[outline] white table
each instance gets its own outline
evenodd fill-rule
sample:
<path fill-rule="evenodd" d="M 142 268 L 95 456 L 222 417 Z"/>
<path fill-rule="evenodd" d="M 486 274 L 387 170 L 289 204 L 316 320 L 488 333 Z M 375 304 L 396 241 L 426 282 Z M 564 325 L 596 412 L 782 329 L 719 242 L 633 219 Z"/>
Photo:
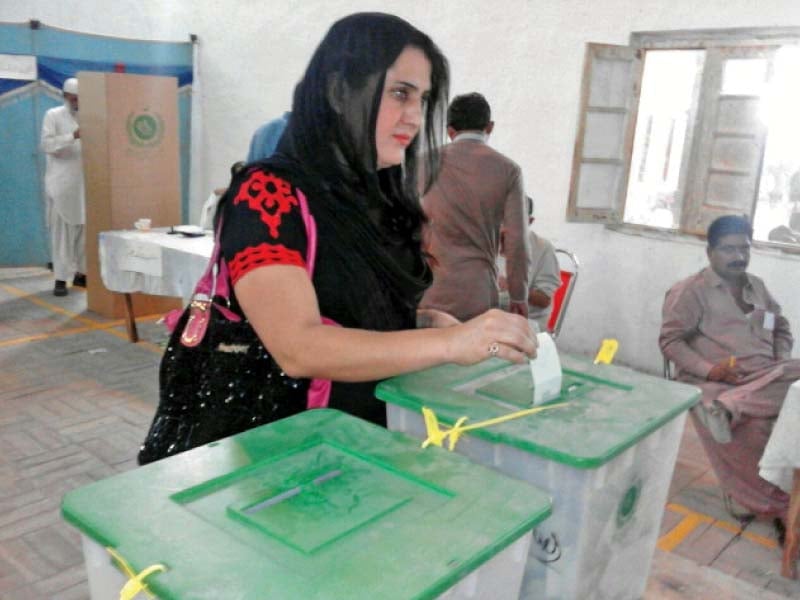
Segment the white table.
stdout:
<path fill-rule="evenodd" d="M 800 380 L 789 387 L 781 410 L 759 464 L 761 477 L 781 488 L 791 495 L 790 505 L 786 525 L 787 532 L 781 574 L 785 577 L 797 579 L 796 565 L 800 546 L 800 540 L 798 528 L 800 528 L 800 433 L 797 428 L 800 423 Z"/>
<path fill-rule="evenodd" d="M 109 291 L 125 294 L 129 338 L 133 341 L 138 341 L 130 294 L 137 292 L 161 296 L 182 297 L 186 303 L 191 296 L 197 282 L 204 272 L 213 249 L 213 236 L 211 232 L 201 237 L 188 238 L 178 234 L 168 234 L 166 229 L 156 229 L 148 231 L 123 230 L 100 232 L 99 237 L 99 255 L 101 279 Z"/>

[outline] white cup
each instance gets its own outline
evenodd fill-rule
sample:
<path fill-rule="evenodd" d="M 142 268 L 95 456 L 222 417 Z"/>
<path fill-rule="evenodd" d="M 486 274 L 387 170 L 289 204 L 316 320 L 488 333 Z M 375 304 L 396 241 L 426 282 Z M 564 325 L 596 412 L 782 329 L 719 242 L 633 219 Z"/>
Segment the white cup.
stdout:
<path fill-rule="evenodd" d="M 146 231 L 150 229 L 152 222 L 150 218 L 141 218 L 134 222 L 134 227 L 138 230 L 142 231 Z"/>

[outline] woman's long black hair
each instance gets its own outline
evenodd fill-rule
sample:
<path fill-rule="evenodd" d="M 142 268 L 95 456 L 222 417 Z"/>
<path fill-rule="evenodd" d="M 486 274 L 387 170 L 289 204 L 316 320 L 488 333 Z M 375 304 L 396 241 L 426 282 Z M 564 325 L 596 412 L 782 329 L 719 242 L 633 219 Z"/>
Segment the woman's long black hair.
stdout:
<path fill-rule="evenodd" d="M 391 321 L 391 304 L 412 312 L 431 277 L 421 258 L 420 231 L 425 218 L 419 202 L 419 190 L 427 190 L 437 175 L 449 84 L 448 66 L 445 57 L 429 37 L 399 17 L 378 13 L 358 13 L 339 20 L 330 29 L 314 53 L 303 77 L 295 89 L 291 116 L 276 153 L 266 164 L 301 175 L 297 185 L 306 192 L 311 211 L 326 228 L 334 247 L 325 245 L 321 234 L 319 252 L 336 252 L 351 277 L 348 285 L 378 286 L 384 292 L 371 299 L 367 312 L 353 305 L 353 311 L 366 317 L 365 325 L 380 329 L 399 326 Z M 408 148 L 402 165 L 378 170 L 375 130 L 387 70 L 408 46 L 420 49 L 431 63 L 431 90 L 424 112 L 423 127 Z M 407 261 L 400 265 L 396 259 L 397 253 L 387 251 L 398 244 L 411 245 L 412 253 L 419 258 L 410 270 Z M 426 181 L 419 181 L 420 166 Z M 356 298 L 353 303 L 364 302 L 364 298 Z"/>
<path fill-rule="evenodd" d="M 295 89 L 291 119 L 278 147 L 279 152 L 292 156 L 324 177 L 354 182 L 358 180 L 369 188 L 377 184 L 377 154 L 375 136 L 376 122 L 386 73 L 406 46 L 420 49 L 431 63 L 431 83 L 430 98 L 425 107 L 424 128 L 407 149 L 405 164 L 401 167 L 390 169 L 394 193 L 402 192 L 400 199 L 412 213 L 420 209 L 416 201 L 419 184 L 417 178 L 420 149 L 424 157 L 426 180 L 423 187 L 427 189 L 438 174 L 438 153 L 442 140 L 449 82 L 449 71 L 445 57 L 429 37 L 399 17 L 380 13 L 359 13 L 341 19 L 332 26 L 314 53 L 302 79 Z"/>

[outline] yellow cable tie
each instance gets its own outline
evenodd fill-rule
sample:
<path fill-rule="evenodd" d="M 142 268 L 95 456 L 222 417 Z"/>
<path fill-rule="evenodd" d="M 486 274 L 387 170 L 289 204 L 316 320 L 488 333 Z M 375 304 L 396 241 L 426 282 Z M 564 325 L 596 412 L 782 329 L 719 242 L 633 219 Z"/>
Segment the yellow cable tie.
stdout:
<path fill-rule="evenodd" d="M 116 563 L 118 567 L 122 570 L 126 577 L 130 578 L 134 578 L 136 575 L 125 559 L 112 547 L 105 547 L 106 551 L 110 554 Z"/>
<path fill-rule="evenodd" d="M 602 340 L 601 346 L 594 360 L 594 364 L 611 364 L 616 353 L 619 345 L 616 339 L 611 338 Z"/>
<path fill-rule="evenodd" d="M 466 427 L 462 427 L 463 423 L 467 421 L 469 417 L 463 416 L 458 419 L 454 425 L 447 433 L 449 436 L 449 443 L 448 447 L 449 451 L 453 451 L 458 440 L 466 429 Z"/>
<path fill-rule="evenodd" d="M 560 402 L 562 403 L 550 404 L 526 409 L 512 413 L 503 416 L 490 419 L 464 427 L 462 431 L 468 431 L 470 430 L 502 423 L 514 419 L 538 413 L 543 411 L 561 407 L 568 405 L 568 402 Z"/>
<path fill-rule="evenodd" d="M 560 403 L 534 407 L 469 425 L 463 425 L 469 418 L 462 415 L 450 429 L 442 430 L 434 411 L 426 407 L 422 407 L 423 418 L 426 426 L 427 438 L 422 442 L 421 447 L 425 448 L 432 444 L 442 448 L 444 439 L 448 438 L 448 449 L 452 452 L 463 433 L 469 431 L 498 424 L 551 409 L 567 406 L 568 402 Z"/>
<path fill-rule="evenodd" d="M 151 598 L 155 597 L 148 589 L 144 579 L 153 573 L 165 571 L 166 567 L 161 564 L 156 564 L 148 567 L 125 584 L 120 592 L 120 600 L 133 600 L 142 590 Z"/>
<path fill-rule="evenodd" d="M 114 548 L 106 547 L 106 551 L 111 555 L 128 580 L 120 592 L 120 600 L 133 600 L 140 592 L 144 591 L 147 596 L 151 598 L 156 598 L 148 589 L 144 579 L 153 573 L 166 571 L 166 567 L 161 564 L 155 564 L 147 567 L 137 575 L 127 562 Z"/>
<path fill-rule="evenodd" d="M 422 444 L 422 448 L 425 448 L 432 444 L 436 446 L 441 447 L 446 434 L 445 432 L 441 430 L 435 413 L 431 410 L 423 406 L 422 411 L 427 433 L 427 437 Z"/>

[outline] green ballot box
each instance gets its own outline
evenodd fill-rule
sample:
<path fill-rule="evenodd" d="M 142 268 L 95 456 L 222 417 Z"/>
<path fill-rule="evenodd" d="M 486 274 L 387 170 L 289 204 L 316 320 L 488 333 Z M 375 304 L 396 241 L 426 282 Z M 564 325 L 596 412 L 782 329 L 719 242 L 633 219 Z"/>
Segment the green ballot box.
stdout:
<path fill-rule="evenodd" d="M 62 502 L 62 516 L 82 532 L 93 600 L 116 598 L 126 580 L 106 549 L 111 548 L 134 574 L 154 567 L 144 581 L 155 596 L 164 600 L 214 599 L 291 600 L 338 599 L 513 598 L 518 595 L 533 528 L 550 514 L 550 497 L 528 484 L 508 477 L 444 450 L 421 451 L 418 441 L 333 410 L 312 410 L 139 468 L 67 493 Z"/>
<path fill-rule="evenodd" d="M 551 402 L 567 405 L 462 434 L 455 451 L 549 492 L 553 500 L 553 515 L 535 529 L 521 593 L 522 598 L 568 599 L 640 599 L 644 590 L 687 411 L 698 400 L 700 391 L 696 388 L 609 365 L 593 365 L 590 361 L 561 354 L 562 382 L 561 396 Z M 431 408 L 444 428 L 467 415 L 467 425 L 531 407 L 533 385 L 529 367 L 492 359 L 472 367 L 448 365 L 386 380 L 379 385 L 375 394 L 387 403 L 388 427 L 424 439 L 428 436 L 421 407 Z"/>

